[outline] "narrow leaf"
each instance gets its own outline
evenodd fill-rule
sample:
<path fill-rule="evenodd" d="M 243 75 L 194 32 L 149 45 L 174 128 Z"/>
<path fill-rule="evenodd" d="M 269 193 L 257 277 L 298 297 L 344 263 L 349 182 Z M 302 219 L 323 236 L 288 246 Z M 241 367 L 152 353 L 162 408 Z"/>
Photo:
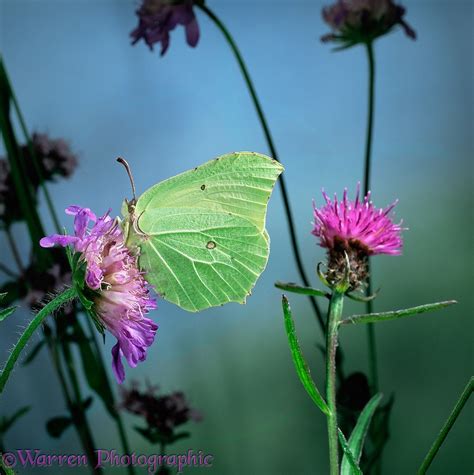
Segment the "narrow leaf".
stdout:
<path fill-rule="evenodd" d="M 291 282 L 287 283 L 278 281 L 274 285 L 278 288 L 290 292 L 305 295 L 319 296 L 323 297 L 330 298 L 330 296 L 327 292 L 316 289 L 309 287 L 300 286 Z"/>
<path fill-rule="evenodd" d="M 406 317 L 437 310 L 458 303 L 454 300 L 422 305 L 401 310 L 378 313 L 355 315 L 346 318 L 340 321 L 342 324 L 363 323 L 375 323 L 385 321 L 393 320 Z"/>
<path fill-rule="evenodd" d="M 340 429 L 338 429 L 338 434 L 340 443 L 344 453 L 344 457 L 347 457 L 348 462 L 352 470 L 352 471 L 348 473 L 358 475 L 362 475 L 362 472 L 357 463 L 352 452 L 344 435 Z M 340 474 L 343 474 L 342 470 Z"/>
<path fill-rule="evenodd" d="M 63 433 L 66 429 L 72 425 L 72 418 L 63 416 L 59 416 L 51 419 L 47 422 L 46 427 L 48 433 L 51 437 L 55 438 L 59 438 Z"/>
<path fill-rule="evenodd" d="M 372 397 L 370 401 L 365 406 L 361 413 L 349 439 L 348 445 L 351 452 L 356 463 L 359 463 L 365 438 L 373 415 L 378 405 L 382 398 L 382 394 L 379 393 Z M 341 475 L 352 475 L 353 473 L 351 464 L 346 454 L 343 458 L 341 466 Z"/>
<path fill-rule="evenodd" d="M 4 320 L 8 317 L 14 313 L 17 307 L 8 307 L 8 308 L 0 310 L 0 322 Z"/>
<path fill-rule="evenodd" d="M 285 321 L 285 325 L 292 355 L 296 370 L 301 382 L 314 403 L 319 407 L 321 411 L 327 415 L 329 415 L 330 411 L 325 401 L 319 392 L 311 376 L 310 371 L 304 359 L 296 336 L 294 323 L 289 303 L 286 296 L 282 295 L 282 304 Z"/>
<path fill-rule="evenodd" d="M 45 343 L 45 340 L 41 340 L 36 344 L 22 363 L 23 366 L 25 366 L 32 362 L 39 353 Z"/>

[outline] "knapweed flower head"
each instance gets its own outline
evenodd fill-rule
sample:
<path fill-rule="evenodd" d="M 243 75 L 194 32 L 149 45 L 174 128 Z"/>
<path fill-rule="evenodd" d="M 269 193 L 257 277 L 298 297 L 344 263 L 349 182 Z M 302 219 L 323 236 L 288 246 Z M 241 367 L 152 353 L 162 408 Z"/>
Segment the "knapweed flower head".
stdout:
<path fill-rule="evenodd" d="M 161 55 L 165 54 L 169 46 L 170 38 L 170 32 L 179 25 L 184 26 L 185 30 L 186 39 L 189 46 L 194 47 L 197 45 L 199 38 L 199 27 L 193 10 L 194 0 L 144 0 L 140 7 L 136 12 L 139 19 L 139 24 L 131 33 L 132 41 L 132 45 L 143 39 L 152 51 L 154 43 L 161 43 Z"/>
<path fill-rule="evenodd" d="M 157 395 L 158 387 L 148 385 L 145 391 L 140 391 L 137 383 L 132 383 L 131 389 L 122 389 L 122 400 L 121 407 L 131 413 L 142 417 L 147 422 L 147 428 L 141 431 L 150 441 L 172 443 L 176 437 L 175 430 L 176 428 L 192 420 L 199 422 L 202 418 L 201 414 L 191 408 L 183 392 L 177 391 L 170 394 L 161 395 Z"/>
<path fill-rule="evenodd" d="M 324 20 L 330 27 L 332 32 L 321 37 L 322 42 L 336 42 L 341 44 L 342 48 L 346 48 L 359 43 L 368 43 L 392 30 L 397 25 L 401 25 L 408 37 L 416 39 L 416 32 L 404 21 L 405 9 L 401 6 L 396 4 L 391 0 L 339 0 L 333 4 L 323 8 L 322 15 Z"/>
<path fill-rule="evenodd" d="M 149 311 L 156 308 L 156 302 L 150 295 L 145 279 L 137 264 L 137 256 L 133 255 L 125 245 L 122 231 L 117 221 L 112 219 L 108 213 L 98 218 L 90 209 L 77 206 L 71 206 L 66 209 L 67 214 L 75 216 L 74 223 L 75 235 L 61 235 L 57 234 L 43 238 L 40 242 L 42 247 L 63 246 L 70 245 L 79 256 L 79 261 L 85 268 L 85 287 L 93 304 L 91 311 L 98 322 L 116 337 L 117 342 L 112 351 L 112 367 L 116 378 L 119 383 L 123 382 L 125 375 L 121 357 L 125 357 L 128 363 L 132 367 L 145 360 L 148 347 L 152 344 L 158 327 L 153 321 L 145 317 Z M 92 227 L 88 228 L 91 221 Z"/>
<path fill-rule="evenodd" d="M 401 254 L 402 244 L 401 232 L 404 228 L 392 221 L 390 214 L 397 203 L 396 201 L 385 209 L 376 209 L 370 199 L 370 192 L 361 200 L 359 199 L 360 185 L 358 185 L 355 200 L 351 202 L 347 196 L 347 188 L 343 193 L 342 201 L 338 201 L 336 194 L 333 201 L 323 190 L 323 194 L 326 204 L 319 208 L 314 205 L 314 227 L 311 233 L 319 238 L 319 243 L 321 247 L 328 249 L 328 269 L 326 277 L 330 285 L 335 285 L 341 281 L 346 269 L 347 257 L 349 261 L 349 271 L 350 289 L 353 290 L 361 285 L 367 277 L 367 258 L 372 255 L 382 254 L 395 255 Z"/>

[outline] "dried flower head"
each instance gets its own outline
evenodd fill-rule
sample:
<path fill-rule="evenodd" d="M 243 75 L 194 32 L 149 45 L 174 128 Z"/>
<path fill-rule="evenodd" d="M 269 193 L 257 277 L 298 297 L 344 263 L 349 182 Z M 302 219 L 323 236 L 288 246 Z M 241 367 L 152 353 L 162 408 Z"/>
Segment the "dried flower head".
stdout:
<path fill-rule="evenodd" d="M 46 134 L 34 133 L 31 142 L 31 148 L 27 145 L 21 145 L 20 151 L 24 172 L 35 193 L 43 180 L 49 181 L 53 181 L 58 177 L 62 177 L 66 178 L 71 176 L 77 166 L 78 162 L 76 155 L 74 155 L 66 141 L 62 139 L 52 139 Z M 14 222 L 24 219 L 19 205 L 8 161 L 4 158 L 0 158 L 0 219 L 7 227 Z"/>
<path fill-rule="evenodd" d="M 142 4 L 136 12 L 139 19 L 139 24 L 131 33 L 132 41 L 132 45 L 143 39 L 152 51 L 154 43 L 161 43 L 161 55 L 165 54 L 169 46 L 170 38 L 170 32 L 179 25 L 183 25 L 185 29 L 186 39 L 189 46 L 194 47 L 197 45 L 199 38 L 199 27 L 193 10 L 194 0 L 143 0 Z"/>
<path fill-rule="evenodd" d="M 401 25 L 408 37 L 416 39 L 416 32 L 404 21 L 405 9 L 401 6 L 396 4 L 391 0 L 339 0 L 333 4 L 323 8 L 322 14 L 324 21 L 332 28 L 332 33 L 326 34 L 320 39 L 324 42 L 331 41 L 341 43 L 343 48 L 349 47 L 359 43 L 368 43 L 392 30 L 397 25 Z"/>
<path fill-rule="evenodd" d="M 331 286 L 340 283 L 346 268 L 346 254 L 349 260 L 350 266 L 349 278 L 351 291 L 361 285 L 367 277 L 367 256 L 379 254 L 399 255 L 402 249 L 401 224 L 394 224 L 389 215 L 398 202 L 396 202 L 384 209 L 376 209 L 370 200 L 370 191 L 363 201 L 359 201 L 360 185 L 358 185 L 354 202 L 347 199 L 347 189 L 344 190 L 342 202 L 338 200 L 336 195 L 333 202 L 323 190 L 323 194 L 326 204 L 319 209 L 314 206 L 314 227 L 311 233 L 320 238 L 320 246 L 328 249 L 328 269 L 326 277 Z"/>
<path fill-rule="evenodd" d="M 140 391 L 137 384 L 133 383 L 130 389 L 122 389 L 122 402 L 121 407 L 131 413 L 143 417 L 147 424 L 147 429 L 141 431 L 143 435 L 146 435 L 151 441 L 171 443 L 175 440 L 177 434 L 174 433 L 176 428 L 192 420 L 199 421 L 203 418 L 198 412 L 191 408 L 182 392 L 176 392 L 166 395 L 157 395 L 158 388 L 149 385 L 145 391 Z"/>
<path fill-rule="evenodd" d="M 98 219 L 90 209 L 77 206 L 71 206 L 66 209 L 66 213 L 75 216 L 74 225 L 75 235 L 61 235 L 57 234 L 41 239 L 40 244 L 44 247 L 51 247 L 55 245 L 66 246 L 71 245 L 80 255 L 80 260 L 85 266 L 85 283 L 92 296 L 93 306 L 92 311 L 99 322 L 117 338 L 117 343 L 112 350 L 112 367 L 118 383 L 124 382 L 125 374 L 121 359 L 123 355 L 131 367 L 135 367 L 139 362 L 145 360 L 148 347 L 153 343 L 158 326 L 144 315 L 157 306 L 155 300 L 150 297 L 146 282 L 137 265 L 137 256 L 133 255 L 125 245 L 121 229 L 116 220 L 112 220 L 107 213 Z M 95 223 L 89 230 L 89 221 Z"/>

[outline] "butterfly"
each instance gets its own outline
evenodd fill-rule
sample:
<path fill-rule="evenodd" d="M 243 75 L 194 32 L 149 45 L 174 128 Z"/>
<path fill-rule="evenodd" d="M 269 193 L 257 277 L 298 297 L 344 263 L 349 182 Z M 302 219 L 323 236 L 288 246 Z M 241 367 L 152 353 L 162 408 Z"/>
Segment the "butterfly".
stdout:
<path fill-rule="evenodd" d="M 194 312 L 231 302 L 243 303 L 266 266 L 269 255 L 270 238 L 265 228 L 267 205 L 278 176 L 284 171 L 279 162 L 264 155 L 252 152 L 237 152 L 222 156 L 152 186 L 137 199 L 125 200 L 121 210 L 124 217 L 122 224 L 127 247 L 139 249 L 139 266 L 147 280 L 161 297 L 188 311 Z"/>

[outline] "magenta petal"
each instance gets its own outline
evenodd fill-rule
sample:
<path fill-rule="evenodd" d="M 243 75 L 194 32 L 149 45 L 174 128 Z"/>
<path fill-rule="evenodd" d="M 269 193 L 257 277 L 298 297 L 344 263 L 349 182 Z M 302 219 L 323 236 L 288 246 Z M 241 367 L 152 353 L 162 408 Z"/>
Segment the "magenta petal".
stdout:
<path fill-rule="evenodd" d="M 112 367 L 114 375 L 116 379 L 119 384 L 123 383 L 125 378 L 125 374 L 124 367 L 121 360 L 120 348 L 120 344 L 117 340 L 116 346 L 115 344 L 111 351 L 112 355 Z"/>
<path fill-rule="evenodd" d="M 50 236 L 45 237 L 40 240 L 40 246 L 44 248 L 49 248 L 58 245 L 64 247 L 70 244 L 72 244 L 78 241 L 78 237 L 63 235 L 55 234 Z"/>
<path fill-rule="evenodd" d="M 194 19 L 186 25 L 185 29 L 186 35 L 186 39 L 189 46 L 194 47 L 196 46 L 199 40 L 199 27 L 196 18 L 192 18 Z"/>

